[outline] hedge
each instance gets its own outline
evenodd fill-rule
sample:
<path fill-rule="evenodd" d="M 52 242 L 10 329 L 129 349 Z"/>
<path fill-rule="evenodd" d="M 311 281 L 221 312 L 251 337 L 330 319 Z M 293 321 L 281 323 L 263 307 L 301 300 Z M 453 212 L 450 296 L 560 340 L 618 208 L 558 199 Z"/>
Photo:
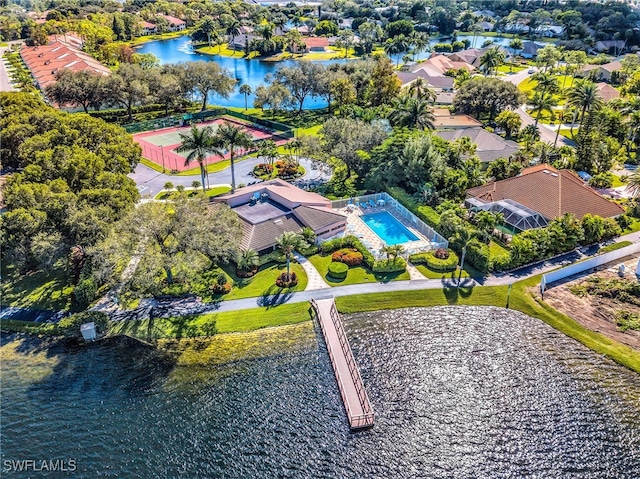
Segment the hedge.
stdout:
<path fill-rule="evenodd" d="M 443 272 L 454 271 L 457 267 L 459 261 L 458 257 L 453 251 L 449 251 L 449 255 L 447 259 L 441 259 L 434 256 L 433 252 L 430 252 L 411 255 L 409 259 L 414 264 L 425 264 L 430 269 L 437 272 Z"/>
<path fill-rule="evenodd" d="M 371 253 L 360 241 L 357 237 L 349 235 L 342 238 L 336 238 L 332 240 L 326 241 L 320 245 L 320 249 L 323 254 L 328 254 L 340 249 L 349 247 L 355 249 L 362 254 L 365 265 L 371 269 L 372 269 L 375 263 L 375 258 Z"/>
<path fill-rule="evenodd" d="M 483 273 L 488 273 L 490 269 L 490 254 L 488 245 L 482 243 L 474 239 L 469 242 L 467 246 L 465 260 L 469 262 L 474 268 Z"/>
<path fill-rule="evenodd" d="M 259 266 L 263 266 L 271 263 L 275 263 L 282 264 L 286 262 L 286 257 L 281 251 L 277 250 L 270 253 L 259 256 Z"/>
<path fill-rule="evenodd" d="M 402 257 L 398 257 L 392 260 L 380 260 L 375 262 L 372 269 L 374 273 L 389 273 L 402 272 L 406 271 L 406 262 Z"/>
<path fill-rule="evenodd" d="M 331 262 L 328 267 L 328 274 L 332 277 L 336 279 L 345 279 L 347 276 L 349 268 L 346 264 L 339 262 Z"/>
<path fill-rule="evenodd" d="M 57 325 L 57 329 L 60 334 L 69 337 L 83 337 L 79 327 L 85 323 L 94 322 L 98 334 L 105 333 L 107 332 L 108 322 L 108 317 L 106 313 L 99 311 L 87 311 L 69 316 L 60 320 Z"/>
<path fill-rule="evenodd" d="M 385 191 L 401 203 L 405 207 L 427 224 L 438 231 L 440 222 L 440 214 L 433 208 L 425 205 L 421 205 L 416 202 L 413 197 L 400 187 L 387 187 Z"/>

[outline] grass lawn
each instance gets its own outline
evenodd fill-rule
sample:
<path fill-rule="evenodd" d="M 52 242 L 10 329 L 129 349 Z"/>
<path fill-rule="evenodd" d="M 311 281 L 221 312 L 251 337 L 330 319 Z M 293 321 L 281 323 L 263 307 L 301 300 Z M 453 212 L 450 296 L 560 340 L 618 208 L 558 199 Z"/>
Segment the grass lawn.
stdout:
<path fill-rule="evenodd" d="M 21 275 L 3 271 L 3 281 L 0 287 L 0 303 L 4 306 L 8 306 L 46 310 L 69 310 L 71 306 L 71 295 L 74 288 L 65 268 L 56 267 L 49 273 L 39 272 Z"/>
<path fill-rule="evenodd" d="M 575 127 L 573 131 L 575 133 L 571 134 L 571 129 L 560 129 L 560 135 L 565 137 L 569 139 L 574 139 L 577 135 L 579 131 L 579 127 Z"/>
<path fill-rule="evenodd" d="M 219 46 L 208 46 L 200 45 L 194 48 L 195 51 L 202 54 L 217 56 L 232 57 L 250 59 L 257 57 L 257 52 L 251 52 L 247 58 L 244 51 L 236 50 L 230 48 L 226 43 Z"/>
<path fill-rule="evenodd" d="M 230 160 L 222 160 L 205 166 L 206 171 L 211 173 L 218 172 L 224 170 L 230 166 Z M 175 176 L 189 176 L 200 175 L 200 167 L 198 166 L 193 168 L 186 170 L 178 172 Z M 249 155 L 244 157 L 238 158 L 234 161 L 237 162 L 249 158 Z"/>
<path fill-rule="evenodd" d="M 498 72 L 507 74 L 512 73 L 516 73 L 526 69 L 527 67 L 519 65 L 500 65 L 497 69 Z"/>
<path fill-rule="evenodd" d="M 376 274 L 372 272 L 365 267 L 358 266 L 349 268 L 347 276 L 344 280 L 338 280 L 328 275 L 328 267 L 331 262 L 331 255 L 326 255 L 316 254 L 309 257 L 309 261 L 313 264 L 323 277 L 326 282 L 331 286 L 338 286 L 354 284 L 377 282 L 384 282 L 411 279 L 407 271 L 399 273 Z"/>
<path fill-rule="evenodd" d="M 225 266 L 221 268 L 213 268 L 203 273 L 188 283 L 176 283 L 163 289 L 161 293 L 176 296 L 186 294 L 194 294 L 198 296 L 205 302 L 212 302 L 224 300 L 238 299 L 288 293 L 296 291 L 303 291 L 306 287 L 308 280 L 306 274 L 301 266 L 296 263 L 291 263 L 291 271 L 296 273 L 299 279 L 299 284 L 292 288 L 280 288 L 275 285 L 276 278 L 286 269 L 285 265 L 272 263 L 261 267 L 252 278 L 240 278 L 235 275 L 235 269 L 231 266 Z M 212 288 L 220 271 L 224 273 L 227 277 L 228 282 L 232 283 L 232 291 L 225 295 L 214 294 Z"/>
<path fill-rule="evenodd" d="M 639 231 L 640 231 L 640 219 L 634 218 L 632 218 L 633 220 L 629 227 L 624 230 L 623 229 L 623 234 L 627 234 L 632 233 Z"/>
<path fill-rule="evenodd" d="M 221 195 L 228 192 L 231 188 L 227 186 L 220 186 L 218 187 L 211 188 L 206 191 L 206 197 L 213 197 Z M 159 200 L 170 200 L 179 196 L 179 192 L 175 191 L 162 191 L 156 195 L 154 199 Z M 201 187 L 197 189 L 189 190 L 185 191 L 188 197 L 195 197 L 202 193 Z"/>
<path fill-rule="evenodd" d="M 626 183 L 621 181 L 621 178 L 617 175 L 612 175 L 613 177 L 612 187 L 616 188 L 617 187 L 625 186 L 626 184 Z"/>
<path fill-rule="evenodd" d="M 133 46 L 139 45 L 150 41 L 163 40 L 181 37 L 189 34 L 188 30 L 182 30 L 184 31 L 170 32 L 159 34 L 143 36 L 137 38 L 127 43 Z"/>
<path fill-rule="evenodd" d="M 165 169 L 164 172 L 162 166 L 156 163 L 145 158 L 141 157 L 140 159 L 140 163 L 156 171 L 161 173 L 165 172 L 165 173 L 169 174 L 169 171 Z"/>
<path fill-rule="evenodd" d="M 425 265 L 421 264 L 415 266 L 424 276 L 430 279 L 457 279 L 459 274 L 458 270 L 447 272 L 439 272 L 432 270 Z M 463 269 L 461 277 L 466 278 L 471 277 L 466 267 Z"/>
<path fill-rule="evenodd" d="M 489 252 L 491 257 L 506 255 L 507 255 L 511 252 L 496 242 L 492 240 L 489 244 Z"/>
<path fill-rule="evenodd" d="M 264 307 L 247 310 L 167 318 L 158 318 L 150 320 L 111 322 L 109 330 L 110 335 L 125 334 L 143 340 L 152 340 L 166 338 L 200 337 L 223 333 L 244 332 L 270 327 L 298 323 L 310 320 L 309 303 L 296 303 L 294 304 L 286 304 L 274 307 Z"/>

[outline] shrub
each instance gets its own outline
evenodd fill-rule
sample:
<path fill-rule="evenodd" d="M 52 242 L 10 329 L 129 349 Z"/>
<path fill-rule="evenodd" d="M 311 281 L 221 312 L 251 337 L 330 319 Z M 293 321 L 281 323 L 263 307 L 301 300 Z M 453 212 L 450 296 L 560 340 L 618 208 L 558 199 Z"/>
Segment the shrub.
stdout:
<path fill-rule="evenodd" d="M 425 258 L 427 267 L 433 271 L 442 272 L 454 271 L 457 267 L 458 263 L 458 256 L 452 251 L 445 259 L 436 257 L 434 252 L 430 252 L 425 254 Z"/>
<path fill-rule="evenodd" d="M 357 266 L 363 263 L 363 256 L 360 252 L 355 249 L 351 248 L 344 248 L 336 251 L 332 254 L 332 261 L 344 263 L 348 266 Z"/>
<path fill-rule="evenodd" d="M 260 255 L 259 260 L 259 265 L 262 266 L 272 263 L 283 264 L 286 262 L 286 257 L 281 251 L 277 250 L 267 254 Z"/>
<path fill-rule="evenodd" d="M 595 175 L 589 179 L 588 184 L 595 188 L 610 188 L 613 183 L 613 175 L 608 172 L 600 173 Z"/>
<path fill-rule="evenodd" d="M 87 311 L 69 316 L 60 320 L 57 325 L 58 332 L 62 335 L 68 337 L 82 337 L 80 330 L 80 326 L 85 323 L 94 322 L 95 324 L 97 333 L 106 333 L 108 325 L 108 317 L 106 313 L 98 311 Z"/>
<path fill-rule="evenodd" d="M 346 236 L 342 238 L 337 238 L 325 242 L 320 245 L 320 249 L 323 254 L 327 254 L 340 249 L 343 248 L 349 247 L 354 249 L 363 255 L 363 261 L 366 266 L 371 269 L 375 263 L 375 259 L 371 253 L 360 241 L 356 236 Z"/>
<path fill-rule="evenodd" d="M 376 261 L 372 269 L 376 273 L 391 273 L 402 272 L 406 271 L 406 263 L 404 259 L 400 257 L 393 259 Z"/>
<path fill-rule="evenodd" d="M 477 270 L 483 273 L 487 273 L 490 268 L 490 262 L 489 247 L 474 239 L 469 242 L 467 246 L 467 250 L 465 260 Z"/>
<path fill-rule="evenodd" d="M 229 282 L 225 282 L 227 283 L 221 284 L 217 283 L 212 286 L 212 289 L 213 293 L 222 295 L 227 294 L 231 291 L 232 287 L 231 283 Z"/>
<path fill-rule="evenodd" d="M 504 271 L 510 269 L 512 264 L 511 257 L 509 254 L 503 254 L 490 258 L 490 267 L 491 271 Z"/>
<path fill-rule="evenodd" d="M 450 253 L 447 249 L 443 248 L 438 248 L 433 252 L 433 256 L 436 258 L 445 260 L 446 259 L 450 256 Z"/>
<path fill-rule="evenodd" d="M 296 286 L 298 284 L 298 280 L 297 276 L 295 272 L 291 272 L 288 279 L 287 277 L 287 273 L 283 271 L 276 280 L 276 286 L 283 288 L 287 288 Z"/>
<path fill-rule="evenodd" d="M 74 305 L 77 309 L 85 309 L 97 298 L 97 286 L 93 278 L 87 278 L 80 281 L 74 288 L 72 297 Z"/>
<path fill-rule="evenodd" d="M 261 176 L 270 175 L 273 171 L 273 166 L 269 164 L 264 163 L 260 163 L 260 164 L 255 165 L 253 171 L 254 176 L 260 177 L 258 176 Z"/>
<path fill-rule="evenodd" d="M 349 267 L 345 263 L 339 262 L 331 262 L 328 267 L 328 274 L 333 278 L 340 280 L 345 279 L 348 273 Z"/>

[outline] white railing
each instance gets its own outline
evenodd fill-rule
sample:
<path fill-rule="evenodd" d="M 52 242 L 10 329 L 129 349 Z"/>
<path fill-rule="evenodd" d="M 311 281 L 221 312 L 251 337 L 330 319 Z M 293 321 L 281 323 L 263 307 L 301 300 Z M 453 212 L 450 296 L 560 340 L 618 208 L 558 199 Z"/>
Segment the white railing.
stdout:
<path fill-rule="evenodd" d="M 594 268 L 611 262 L 624 257 L 640 252 L 640 242 L 600 255 L 595 256 L 584 261 L 572 264 L 566 267 L 552 271 L 543 275 L 540 283 L 541 293 L 544 293 L 547 285 L 565 278 Z"/>

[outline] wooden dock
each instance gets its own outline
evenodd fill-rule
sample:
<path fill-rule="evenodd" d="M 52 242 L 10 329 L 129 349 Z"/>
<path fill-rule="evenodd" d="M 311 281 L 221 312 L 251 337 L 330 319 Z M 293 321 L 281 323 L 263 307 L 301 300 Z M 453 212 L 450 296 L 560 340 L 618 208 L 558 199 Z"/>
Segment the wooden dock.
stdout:
<path fill-rule="evenodd" d="M 353 430 L 374 427 L 374 413 L 360 376 L 359 370 L 356 364 L 333 299 L 316 300 L 312 299 L 311 304 L 316 312 L 334 371 L 351 429 Z"/>

